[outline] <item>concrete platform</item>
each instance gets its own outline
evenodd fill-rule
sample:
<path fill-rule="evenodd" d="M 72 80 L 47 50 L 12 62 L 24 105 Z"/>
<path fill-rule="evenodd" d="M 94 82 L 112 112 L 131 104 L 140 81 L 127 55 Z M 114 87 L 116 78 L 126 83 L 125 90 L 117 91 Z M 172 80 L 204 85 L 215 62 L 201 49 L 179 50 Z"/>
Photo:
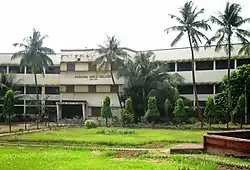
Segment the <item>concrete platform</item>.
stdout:
<path fill-rule="evenodd" d="M 170 154 L 180 154 L 195 153 L 202 153 L 204 151 L 203 144 L 191 143 L 184 143 L 170 149 Z"/>

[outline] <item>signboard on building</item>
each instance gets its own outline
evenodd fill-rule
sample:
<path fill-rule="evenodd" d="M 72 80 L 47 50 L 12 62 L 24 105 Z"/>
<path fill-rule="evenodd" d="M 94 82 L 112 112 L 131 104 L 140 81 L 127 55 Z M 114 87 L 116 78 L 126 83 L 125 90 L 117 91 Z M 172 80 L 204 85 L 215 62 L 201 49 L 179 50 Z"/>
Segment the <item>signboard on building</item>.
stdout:
<path fill-rule="evenodd" d="M 89 75 L 91 76 L 83 75 L 76 75 L 75 78 L 87 79 L 92 80 L 96 80 L 104 78 L 111 78 L 111 75 Z"/>

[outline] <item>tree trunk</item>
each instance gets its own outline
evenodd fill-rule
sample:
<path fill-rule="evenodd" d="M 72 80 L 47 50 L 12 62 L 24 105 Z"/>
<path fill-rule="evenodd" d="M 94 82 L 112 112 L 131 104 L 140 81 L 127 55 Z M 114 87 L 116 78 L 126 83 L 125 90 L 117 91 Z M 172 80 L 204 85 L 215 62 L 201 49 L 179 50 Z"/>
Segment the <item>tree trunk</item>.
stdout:
<path fill-rule="evenodd" d="M 192 45 L 191 39 L 189 31 L 188 32 L 188 37 L 191 51 L 192 61 L 192 76 L 193 84 L 193 88 L 195 95 L 195 102 L 197 107 L 197 111 L 201 124 L 201 128 L 203 128 L 203 125 L 204 123 L 202 115 L 200 111 L 200 107 L 198 97 L 196 86 L 195 74 L 194 65 L 194 51 Z"/>
<path fill-rule="evenodd" d="M 155 122 L 153 121 L 152 120 L 151 125 L 152 129 L 155 129 Z"/>
<path fill-rule="evenodd" d="M 9 131 L 11 134 L 11 118 L 10 114 L 8 114 L 8 119 L 9 127 Z"/>
<path fill-rule="evenodd" d="M 113 71 L 113 67 L 111 63 L 111 71 L 110 69 L 112 81 L 114 86 L 116 85 L 114 78 Z M 122 108 L 122 104 L 121 99 L 119 93 L 119 85 L 116 93 L 117 93 L 118 101 L 119 99 L 120 108 Z"/>
<path fill-rule="evenodd" d="M 231 92 L 230 83 L 231 85 L 230 80 L 230 67 L 231 63 L 230 65 L 231 55 L 231 32 L 229 32 L 228 39 L 228 48 L 229 46 L 228 53 L 228 116 L 231 115 L 231 122 L 233 123 L 235 122 L 234 120 L 234 116 L 232 112 L 231 114 L 231 107 L 232 103 L 231 98 Z"/>
<path fill-rule="evenodd" d="M 240 129 L 242 129 L 243 125 L 243 116 L 241 116 L 240 121 Z"/>
<path fill-rule="evenodd" d="M 105 121 L 106 127 L 108 127 L 108 118 L 106 116 Z"/>
<path fill-rule="evenodd" d="M 36 70 L 37 72 L 35 64 L 33 64 L 34 70 L 34 75 L 35 83 L 36 95 L 37 103 L 36 101 L 37 108 L 37 112 L 38 110 L 36 117 L 37 130 L 38 128 L 39 130 L 39 124 L 40 110 L 39 98 L 38 91 L 37 75 L 36 72 Z"/>

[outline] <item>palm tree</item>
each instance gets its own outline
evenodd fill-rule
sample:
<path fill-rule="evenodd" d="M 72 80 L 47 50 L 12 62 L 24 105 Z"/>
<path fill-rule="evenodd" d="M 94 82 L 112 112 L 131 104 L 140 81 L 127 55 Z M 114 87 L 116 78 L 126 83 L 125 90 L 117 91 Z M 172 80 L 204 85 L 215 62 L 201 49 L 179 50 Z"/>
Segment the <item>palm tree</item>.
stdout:
<path fill-rule="evenodd" d="M 201 122 L 201 127 L 203 127 L 203 117 L 200 111 L 200 109 L 198 97 L 197 93 L 195 76 L 194 63 L 194 57 L 195 59 L 194 52 L 194 48 L 198 50 L 199 46 L 199 43 L 202 43 L 202 39 L 208 40 L 208 39 L 203 33 L 199 31 L 201 29 L 207 31 L 207 30 L 211 30 L 210 26 L 207 23 L 207 21 L 198 19 L 199 16 L 204 13 L 204 9 L 203 8 L 199 10 L 198 10 L 196 6 L 195 8 L 192 1 L 189 1 L 184 4 L 184 6 L 179 9 L 180 17 L 170 14 L 170 17 L 178 22 L 178 26 L 173 26 L 166 29 L 165 28 L 165 32 L 169 33 L 174 31 L 178 31 L 179 33 L 177 37 L 175 38 L 171 44 L 171 46 L 175 46 L 183 37 L 185 35 L 187 35 L 191 52 L 192 62 L 192 71 L 193 87 L 195 95 L 195 103 L 196 101 L 198 115 Z"/>
<path fill-rule="evenodd" d="M 116 85 L 114 77 L 114 69 L 115 69 L 122 65 L 122 64 L 128 55 L 123 49 L 119 47 L 120 43 L 120 41 L 114 36 L 110 37 L 108 35 L 104 45 L 98 45 L 100 48 L 96 51 L 101 55 L 92 63 L 95 65 L 97 65 L 98 69 L 99 70 L 103 71 L 108 70 L 110 70 L 111 76 L 112 81 L 113 85 Z M 122 103 L 121 98 L 119 94 L 119 90 L 117 90 L 117 94 L 120 106 L 121 107 L 122 107 Z"/>
<path fill-rule="evenodd" d="M 153 52 L 150 51 L 146 52 L 141 52 L 137 53 L 134 60 L 127 60 L 124 64 L 119 70 L 117 74 L 118 78 L 125 77 L 126 82 L 125 83 L 125 88 L 127 92 L 133 99 L 134 103 L 137 103 L 135 110 L 141 113 L 145 113 L 146 109 L 147 102 L 147 98 L 151 96 L 155 96 L 159 99 L 160 98 L 159 102 L 165 102 L 166 96 L 171 102 L 174 95 L 175 97 L 176 90 L 176 86 L 183 83 L 183 79 L 178 73 L 172 74 L 168 74 L 168 63 L 165 61 L 159 61 L 155 60 L 155 56 Z"/>
<path fill-rule="evenodd" d="M 48 55 L 55 55 L 55 53 L 53 49 L 46 47 L 43 46 L 43 40 L 48 37 L 46 35 L 42 36 L 40 32 L 34 29 L 33 30 L 33 35 L 25 38 L 23 43 L 15 43 L 14 46 L 17 47 L 23 48 L 22 50 L 17 52 L 12 55 L 11 60 L 18 59 L 16 58 L 21 58 L 20 64 L 21 68 L 28 67 L 32 68 L 32 71 L 34 75 L 36 91 L 36 96 L 37 102 L 36 102 L 38 113 L 37 124 L 37 128 L 39 128 L 38 123 L 38 121 L 40 114 L 39 97 L 38 92 L 37 73 L 40 72 L 44 73 L 43 68 L 47 69 L 50 66 L 54 64 Z"/>
<path fill-rule="evenodd" d="M 213 16 L 210 17 L 211 22 L 219 26 L 220 27 L 216 32 L 214 36 L 208 41 L 210 45 L 213 41 L 217 41 L 217 43 L 215 47 L 215 51 L 220 51 L 223 47 L 224 49 L 228 55 L 228 86 L 230 89 L 230 65 L 231 53 L 233 49 L 232 43 L 232 39 L 234 35 L 240 42 L 244 44 L 248 43 L 248 41 L 246 38 L 250 37 L 250 32 L 241 28 L 240 27 L 247 22 L 250 22 L 250 18 L 243 19 L 240 15 L 240 13 L 242 9 L 240 5 L 235 3 L 229 4 L 231 3 L 227 2 L 224 12 L 219 12 L 218 16 L 217 17 Z M 232 103 L 231 98 L 231 91 L 229 88 L 228 93 L 228 115 L 230 115 L 231 111 L 231 107 Z M 234 122 L 234 117 L 232 113 L 231 116 L 231 121 Z M 228 124 L 227 122 L 227 126 L 228 128 Z"/>
<path fill-rule="evenodd" d="M 15 74 L 8 74 L 4 71 L 2 70 L 0 71 L 1 76 L 0 87 L 1 90 L 0 97 L 1 100 L 5 100 L 5 99 L 7 92 L 7 91 L 12 90 L 13 94 L 13 104 L 15 104 L 17 100 L 19 100 L 23 99 L 24 96 L 21 91 L 18 90 L 18 86 L 20 83 L 21 79 L 17 79 Z M 7 120 L 8 118 L 10 133 L 11 131 L 11 116 L 13 116 L 13 113 L 9 114 L 3 113 L 3 115 Z M 26 122 L 25 124 L 25 131 L 26 129 Z M 2 110 L 5 111 L 5 109 Z M 5 104 L 6 106 L 6 103 Z"/>

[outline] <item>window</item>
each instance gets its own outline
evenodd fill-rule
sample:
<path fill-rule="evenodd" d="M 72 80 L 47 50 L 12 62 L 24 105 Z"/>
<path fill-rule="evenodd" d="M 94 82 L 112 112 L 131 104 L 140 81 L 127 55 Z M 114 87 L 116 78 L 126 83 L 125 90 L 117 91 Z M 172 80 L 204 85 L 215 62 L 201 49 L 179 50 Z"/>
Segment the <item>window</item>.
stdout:
<path fill-rule="evenodd" d="M 26 107 L 26 113 L 29 114 L 37 114 L 38 112 L 38 110 L 36 106 L 28 106 L 30 107 Z"/>
<path fill-rule="evenodd" d="M 9 66 L 9 73 L 24 73 L 24 69 L 22 69 L 18 66 Z"/>
<path fill-rule="evenodd" d="M 119 86 L 117 85 L 111 85 L 110 88 L 110 92 L 113 93 L 117 93 L 119 90 Z"/>
<path fill-rule="evenodd" d="M 28 74 L 32 74 L 33 72 L 32 71 L 32 67 L 27 67 L 26 70 L 27 75 Z M 43 69 L 39 69 L 35 71 L 38 73 L 39 74 L 43 73 Z"/>
<path fill-rule="evenodd" d="M 24 94 L 24 86 L 18 86 L 18 88 L 17 86 L 15 90 L 20 91 L 21 91 L 22 94 Z"/>
<path fill-rule="evenodd" d="M 94 117 L 100 117 L 101 115 L 101 108 L 99 107 L 91 107 L 91 116 Z"/>
<path fill-rule="evenodd" d="M 196 61 L 196 70 L 213 70 L 213 61 Z"/>
<path fill-rule="evenodd" d="M 218 60 L 214 61 L 216 62 L 216 69 L 219 69 L 217 70 L 222 69 L 228 69 L 228 60 Z M 230 68 L 233 69 L 234 69 L 234 60 L 230 60 Z"/>
<path fill-rule="evenodd" d="M 199 106 L 201 107 L 205 107 L 206 105 L 206 101 L 199 101 Z M 196 105 L 197 107 L 197 104 Z"/>
<path fill-rule="evenodd" d="M 22 106 L 15 106 L 14 109 L 14 113 L 17 114 L 23 114 L 24 112 L 24 107 Z"/>
<path fill-rule="evenodd" d="M 222 91 L 221 84 L 215 84 L 215 93 L 220 93 Z"/>
<path fill-rule="evenodd" d="M 45 94 L 60 94 L 59 89 L 59 87 L 45 87 Z"/>
<path fill-rule="evenodd" d="M 26 89 L 26 94 L 36 94 L 36 88 L 35 86 L 27 86 Z M 41 94 L 42 88 L 41 86 L 36 87 L 39 88 L 38 89 L 38 94 Z"/>
<path fill-rule="evenodd" d="M 15 106 L 16 104 L 19 105 L 23 105 L 24 104 L 24 100 L 15 100 Z"/>
<path fill-rule="evenodd" d="M 237 67 L 240 66 L 244 65 L 245 64 L 250 64 L 250 59 L 237 59 Z"/>
<path fill-rule="evenodd" d="M 177 62 L 177 71 L 191 71 L 192 66 L 191 62 Z"/>
<path fill-rule="evenodd" d="M 75 71 L 75 63 L 67 63 L 67 71 Z"/>
<path fill-rule="evenodd" d="M 168 69 L 169 72 L 174 72 L 175 70 L 175 63 L 168 63 L 168 67 L 169 71 Z"/>
<path fill-rule="evenodd" d="M 73 93 L 74 93 L 74 85 L 66 85 L 66 92 Z"/>
<path fill-rule="evenodd" d="M 96 92 L 96 86 L 94 85 L 89 85 L 88 88 L 88 92 L 92 92 L 90 93 Z"/>
<path fill-rule="evenodd" d="M 56 66 L 52 67 L 49 67 L 46 71 L 47 74 L 60 74 L 60 66 Z"/>
<path fill-rule="evenodd" d="M 56 105 L 56 102 L 60 102 L 58 101 L 46 100 L 45 103 L 45 105 Z"/>
<path fill-rule="evenodd" d="M 184 86 L 179 86 L 178 89 L 179 93 L 182 94 L 193 94 L 193 85 L 182 85 Z"/>
<path fill-rule="evenodd" d="M 87 70 L 92 71 L 96 71 L 97 69 L 96 68 L 96 64 L 93 64 L 93 62 L 89 62 L 91 63 L 88 63 L 88 67 L 89 69 Z"/>
<path fill-rule="evenodd" d="M 196 86 L 197 90 L 197 93 L 200 94 L 213 94 L 213 85 L 212 84 L 210 85 L 198 85 Z"/>

